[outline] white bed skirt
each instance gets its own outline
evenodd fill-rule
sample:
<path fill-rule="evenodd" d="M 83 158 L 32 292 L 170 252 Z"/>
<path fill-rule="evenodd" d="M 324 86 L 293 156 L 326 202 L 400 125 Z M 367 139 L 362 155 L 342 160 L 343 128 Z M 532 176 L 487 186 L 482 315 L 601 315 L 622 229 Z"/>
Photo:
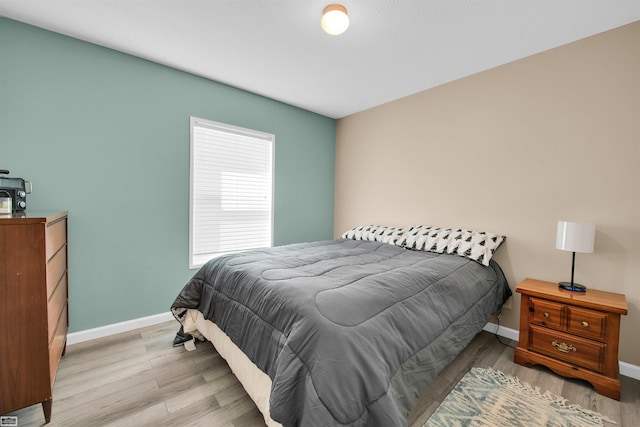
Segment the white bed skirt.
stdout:
<path fill-rule="evenodd" d="M 184 333 L 193 333 L 196 329 L 211 342 L 217 351 L 227 362 L 232 371 L 263 415 L 267 426 L 272 427 L 282 427 L 282 425 L 271 419 L 269 411 L 269 400 L 272 383 L 268 375 L 261 371 L 232 341 L 216 324 L 205 319 L 202 313 L 195 309 L 189 309 L 183 323 Z"/>

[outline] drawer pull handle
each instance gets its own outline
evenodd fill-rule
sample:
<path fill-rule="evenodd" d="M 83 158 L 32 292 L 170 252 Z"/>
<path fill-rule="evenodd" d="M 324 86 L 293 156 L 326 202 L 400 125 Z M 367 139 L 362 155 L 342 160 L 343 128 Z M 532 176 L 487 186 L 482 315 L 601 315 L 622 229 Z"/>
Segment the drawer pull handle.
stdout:
<path fill-rule="evenodd" d="M 589 327 L 589 323 L 585 321 L 582 321 L 582 326 L 586 328 Z"/>
<path fill-rule="evenodd" d="M 544 312 L 543 315 L 545 318 L 549 318 L 550 314 L 548 312 Z"/>
<path fill-rule="evenodd" d="M 575 352 L 576 348 L 563 342 L 561 343 L 556 342 L 558 341 L 553 341 L 552 344 L 555 347 L 561 352 L 566 353 Z"/>

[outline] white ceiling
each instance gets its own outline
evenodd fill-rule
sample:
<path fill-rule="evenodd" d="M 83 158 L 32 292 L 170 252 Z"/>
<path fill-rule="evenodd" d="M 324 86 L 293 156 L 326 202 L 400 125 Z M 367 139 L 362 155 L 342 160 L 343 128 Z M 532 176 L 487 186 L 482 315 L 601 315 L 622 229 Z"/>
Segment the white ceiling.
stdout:
<path fill-rule="evenodd" d="M 629 23 L 640 20 L 640 0 L 336 0 L 348 8 L 351 24 L 344 35 L 330 36 L 322 32 L 319 23 L 322 9 L 332 0 L 0 0 L 0 15 L 160 63 L 334 118 L 338 118 L 533 54 Z"/>

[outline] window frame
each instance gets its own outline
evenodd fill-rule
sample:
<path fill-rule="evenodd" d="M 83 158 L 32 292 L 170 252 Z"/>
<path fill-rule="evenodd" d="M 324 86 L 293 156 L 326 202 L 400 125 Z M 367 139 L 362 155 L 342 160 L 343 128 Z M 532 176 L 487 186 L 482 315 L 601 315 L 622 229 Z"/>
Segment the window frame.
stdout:
<path fill-rule="evenodd" d="M 273 247 L 274 233 L 274 204 L 275 182 L 275 135 L 273 134 L 218 122 L 191 116 L 190 119 L 190 168 L 189 172 L 190 176 L 189 189 L 189 269 L 195 269 L 199 268 L 210 259 L 228 253 L 241 252 L 239 251 L 219 252 L 214 254 L 202 255 L 194 254 L 194 231 L 195 223 L 194 219 L 195 209 L 194 203 L 195 199 L 194 189 L 195 175 L 195 127 L 205 127 L 216 131 L 253 138 L 265 141 L 271 145 L 271 157 L 270 161 L 271 175 L 271 196 L 269 210 L 270 215 L 269 234 L 269 247 Z"/>

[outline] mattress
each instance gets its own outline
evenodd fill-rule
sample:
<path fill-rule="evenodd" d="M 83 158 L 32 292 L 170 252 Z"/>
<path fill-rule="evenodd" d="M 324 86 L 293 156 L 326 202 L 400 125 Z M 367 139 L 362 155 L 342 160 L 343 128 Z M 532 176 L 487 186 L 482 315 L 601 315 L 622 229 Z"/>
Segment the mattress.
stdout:
<path fill-rule="evenodd" d="M 222 358 L 226 360 L 232 371 L 264 417 L 267 427 L 282 427 L 282 425 L 271 419 L 269 409 L 269 399 L 271 387 L 271 379 L 252 362 L 215 323 L 205 319 L 203 314 L 195 309 L 189 309 L 184 318 L 183 324 L 185 332 L 189 334 L 200 334 L 210 342 Z"/>

